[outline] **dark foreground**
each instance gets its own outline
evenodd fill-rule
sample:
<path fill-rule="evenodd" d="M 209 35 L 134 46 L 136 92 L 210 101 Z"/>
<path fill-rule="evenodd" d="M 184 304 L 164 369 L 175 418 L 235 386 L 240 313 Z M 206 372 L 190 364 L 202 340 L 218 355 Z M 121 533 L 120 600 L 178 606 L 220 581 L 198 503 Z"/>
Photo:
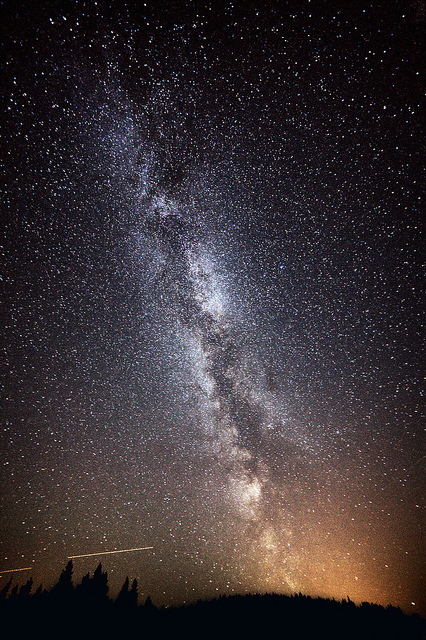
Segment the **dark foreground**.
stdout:
<path fill-rule="evenodd" d="M 137 606 L 137 583 L 126 580 L 120 593 L 114 601 L 108 598 L 107 574 L 99 566 L 92 576 L 86 575 L 80 585 L 74 586 L 71 580 L 72 568 L 71 562 L 62 573 L 57 585 L 49 592 L 39 589 L 31 595 L 32 581 L 20 588 L 11 588 L 11 583 L 0 594 L 0 638 L 18 640 L 24 639 L 105 640 L 181 638 L 226 639 L 277 639 L 318 640 L 322 639 L 403 640 L 426 640 L 426 621 L 417 615 L 407 616 L 398 608 L 381 606 L 368 603 L 357 606 L 349 600 L 339 601 L 313 598 L 301 595 L 288 596 L 271 594 L 222 597 L 216 600 L 197 603 L 187 607 L 160 609 L 155 607 L 149 599 L 143 606 Z"/>

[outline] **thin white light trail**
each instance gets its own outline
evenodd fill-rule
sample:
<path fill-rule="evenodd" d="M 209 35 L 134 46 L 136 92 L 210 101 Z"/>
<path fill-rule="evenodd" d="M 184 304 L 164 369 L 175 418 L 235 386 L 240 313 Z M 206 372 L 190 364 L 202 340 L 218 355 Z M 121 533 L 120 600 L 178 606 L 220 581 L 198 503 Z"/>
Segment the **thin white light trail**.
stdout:
<path fill-rule="evenodd" d="M 32 570 L 33 569 L 33 565 L 32 567 L 19 568 L 6 570 L 0 570 L 0 575 L 2 575 L 4 573 L 8 573 L 20 571 Z"/>
<path fill-rule="evenodd" d="M 102 551 L 95 553 L 76 555 L 72 556 L 68 556 L 68 559 L 72 559 L 88 557 L 94 556 L 114 554 L 132 552 L 152 549 L 155 547 L 151 546 L 147 546 L 145 547 L 120 550 L 108 551 Z"/>

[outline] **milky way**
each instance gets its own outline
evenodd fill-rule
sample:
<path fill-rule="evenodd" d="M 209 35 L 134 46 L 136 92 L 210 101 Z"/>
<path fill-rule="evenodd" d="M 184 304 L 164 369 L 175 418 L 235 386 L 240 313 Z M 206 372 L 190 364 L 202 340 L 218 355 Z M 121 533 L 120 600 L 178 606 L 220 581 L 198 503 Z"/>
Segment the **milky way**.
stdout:
<path fill-rule="evenodd" d="M 425 466 L 424 387 L 424 249 L 420 179 L 422 3 L 401 3 L 396 7 L 320 9 L 308 2 L 280 8 L 273 3 L 152 4 L 111 7 L 76 2 L 72 8 L 29 8 L 20 3 L 4 11 L 2 217 L 3 294 L 0 570 L 33 568 L 34 580 L 52 585 L 69 556 L 74 558 L 76 579 L 102 560 L 115 591 L 127 575 L 138 578 L 141 596 L 163 604 L 234 592 L 295 592 L 396 604 L 409 611 L 424 611 Z M 113 555 L 119 549 L 144 551 Z"/>

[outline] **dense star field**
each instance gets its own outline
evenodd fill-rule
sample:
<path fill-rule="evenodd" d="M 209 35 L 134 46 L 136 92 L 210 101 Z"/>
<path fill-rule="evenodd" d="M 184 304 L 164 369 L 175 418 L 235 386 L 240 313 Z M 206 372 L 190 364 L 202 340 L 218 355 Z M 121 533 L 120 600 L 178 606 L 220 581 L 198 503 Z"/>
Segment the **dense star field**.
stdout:
<path fill-rule="evenodd" d="M 76 580 L 102 562 L 114 590 L 129 576 L 138 578 L 140 595 L 160 604 L 188 602 L 221 593 L 292 592 L 397 605 L 409 612 L 425 612 L 426 450 L 424 386 L 424 231 L 421 175 L 422 47 L 425 8 L 422 2 L 345 3 L 217 2 L 28 2 L 17 0 L 1 6 L 2 190 L 1 196 L 2 260 L 0 543 L 0 588 L 17 568 L 14 579 L 52 585 L 70 556 L 146 547 L 153 549 L 74 559 Z"/>

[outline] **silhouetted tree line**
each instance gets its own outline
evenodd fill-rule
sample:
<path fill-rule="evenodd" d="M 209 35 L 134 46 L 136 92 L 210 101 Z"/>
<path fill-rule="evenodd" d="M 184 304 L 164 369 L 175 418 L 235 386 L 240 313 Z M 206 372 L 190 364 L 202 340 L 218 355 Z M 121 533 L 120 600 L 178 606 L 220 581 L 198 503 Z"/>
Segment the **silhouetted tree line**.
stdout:
<path fill-rule="evenodd" d="M 288 596 L 274 594 L 258 595 L 236 595 L 174 608 L 156 608 L 148 597 L 143 605 L 138 605 L 138 592 L 137 579 L 131 585 L 127 576 L 116 599 L 109 598 L 108 578 L 100 563 L 92 575 L 87 573 L 75 587 L 72 580 L 73 566 L 70 561 L 62 572 L 56 585 L 49 591 L 39 587 L 32 594 L 33 578 L 19 588 L 12 585 L 12 577 L 0 592 L 0 637 L 5 640 L 36 639 L 93 640 L 117 640 L 173 638 L 178 637 L 212 639 L 280 639 L 317 640 L 321 639 L 406 640 L 426 640 L 426 620 L 417 615 L 407 616 L 400 609 L 391 606 L 385 607 L 365 602 L 358 606 L 349 599 L 340 601 L 310 597 L 300 594 Z"/>

